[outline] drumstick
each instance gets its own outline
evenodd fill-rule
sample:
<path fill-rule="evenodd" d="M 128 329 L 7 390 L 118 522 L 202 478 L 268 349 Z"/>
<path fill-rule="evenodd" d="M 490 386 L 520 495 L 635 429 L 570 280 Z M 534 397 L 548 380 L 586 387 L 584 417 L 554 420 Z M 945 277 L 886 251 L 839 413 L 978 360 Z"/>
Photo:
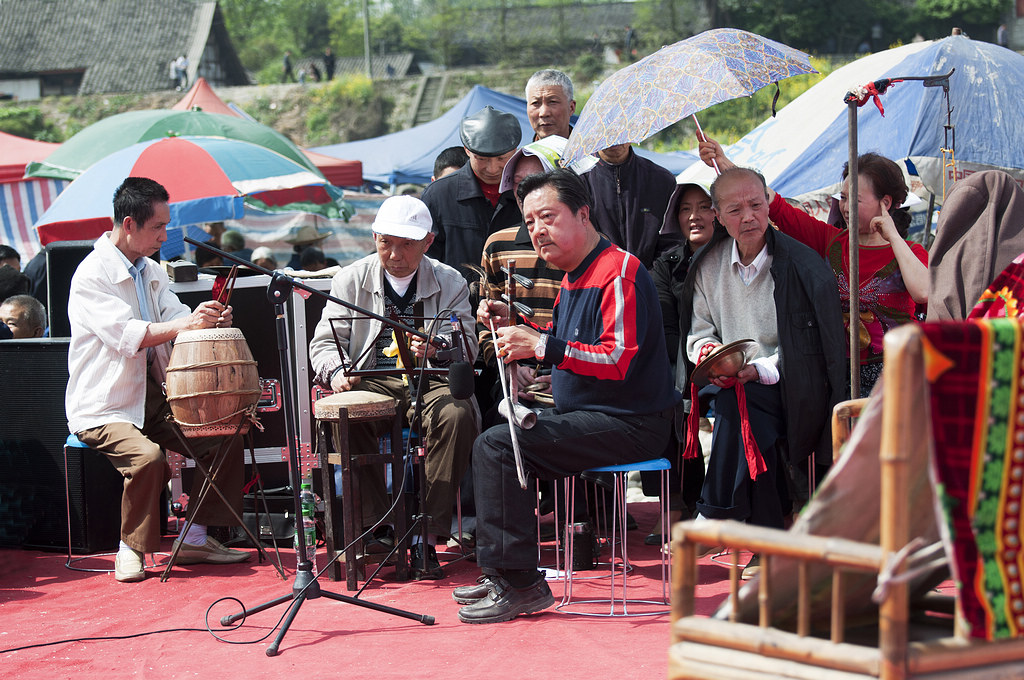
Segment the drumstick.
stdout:
<path fill-rule="evenodd" d="M 225 283 L 225 288 L 220 295 L 225 299 L 221 302 L 226 308 L 228 306 L 237 277 L 238 265 L 233 265 L 230 270 Z M 226 295 L 224 292 L 226 289 Z"/>

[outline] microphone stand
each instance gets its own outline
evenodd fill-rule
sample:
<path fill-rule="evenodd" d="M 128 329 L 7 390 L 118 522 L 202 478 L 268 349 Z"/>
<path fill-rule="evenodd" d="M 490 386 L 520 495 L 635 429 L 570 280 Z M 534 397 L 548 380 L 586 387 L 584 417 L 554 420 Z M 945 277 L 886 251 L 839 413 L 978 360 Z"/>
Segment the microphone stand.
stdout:
<path fill-rule="evenodd" d="M 301 502 L 299 494 L 299 482 L 301 475 L 297 445 L 297 429 L 295 421 L 295 387 L 290 364 L 288 332 L 284 306 L 294 287 L 335 302 L 357 313 L 371 316 L 390 326 L 429 340 L 426 334 L 332 296 L 308 285 L 303 284 L 280 272 L 268 270 L 215 247 L 184 237 L 186 242 L 218 255 L 226 259 L 272 277 L 267 293 L 268 299 L 275 305 L 277 342 L 281 367 L 285 428 L 288 452 L 289 475 L 291 483 L 295 516 L 301 518 Z M 321 589 L 318 582 L 318 574 L 313 573 L 312 564 L 306 557 L 305 533 L 297 529 L 296 535 L 299 546 L 299 555 L 295 579 L 291 592 L 262 604 L 222 618 L 220 622 L 222 626 L 228 626 L 252 614 L 286 603 L 291 603 L 278 634 L 266 651 L 267 656 L 276 656 L 282 641 L 304 601 L 322 597 L 410 619 L 428 625 L 434 624 L 434 617 L 398 609 Z"/>

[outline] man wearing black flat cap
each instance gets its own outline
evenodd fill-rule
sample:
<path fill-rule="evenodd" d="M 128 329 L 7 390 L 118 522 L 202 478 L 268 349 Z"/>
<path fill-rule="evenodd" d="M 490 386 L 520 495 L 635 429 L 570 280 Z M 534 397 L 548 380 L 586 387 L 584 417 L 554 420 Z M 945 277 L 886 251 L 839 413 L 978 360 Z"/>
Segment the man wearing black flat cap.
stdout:
<path fill-rule="evenodd" d="M 427 254 L 459 270 L 471 281 L 477 278 L 462 264 L 479 264 L 486 238 L 498 230 L 519 224 L 522 216 L 511 190 L 501 192 L 499 188 L 504 167 L 517 149 L 522 139 L 522 130 L 518 120 L 513 114 L 503 112 L 487 107 L 463 119 L 460 128 L 460 137 L 470 161 L 459 170 L 435 181 L 425 189 L 421 199 L 428 207 L 433 221 L 434 241 Z"/>

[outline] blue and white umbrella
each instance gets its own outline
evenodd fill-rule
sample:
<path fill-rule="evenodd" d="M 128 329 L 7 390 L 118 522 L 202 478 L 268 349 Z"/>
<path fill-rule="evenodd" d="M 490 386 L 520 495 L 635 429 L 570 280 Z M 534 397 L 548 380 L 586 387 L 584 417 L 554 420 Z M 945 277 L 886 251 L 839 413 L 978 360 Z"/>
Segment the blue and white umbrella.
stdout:
<path fill-rule="evenodd" d="M 951 121 L 955 131 L 955 168 L 943 168 L 941 148 L 945 145 L 946 104 L 941 87 L 924 87 L 920 82 L 908 81 L 893 84 L 881 98 L 885 116 L 870 102 L 858 110 L 858 153 L 873 151 L 906 164 L 909 174 L 918 176 L 925 190 L 941 202 L 944 173 L 947 187 L 967 174 L 985 169 L 1001 169 L 1024 181 L 1024 144 L 1020 144 L 1020 131 L 1024 129 L 1024 105 L 1020 102 L 1024 86 L 1024 56 L 1007 49 L 961 36 L 952 36 L 939 40 L 911 44 L 866 56 L 838 69 L 725 150 L 736 164 L 760 169 L 773 189 L 788 198 L 823 199 L 836 190 L 844 163 L 848 160 L 848 108 L 842 99 L 850 89 L 885 78 L 940 75 L 956 69 L 950 80 Z M 679 175 L 681 181 L 713 180 L 715 172 L 703 164 L 695 164 Z"/>

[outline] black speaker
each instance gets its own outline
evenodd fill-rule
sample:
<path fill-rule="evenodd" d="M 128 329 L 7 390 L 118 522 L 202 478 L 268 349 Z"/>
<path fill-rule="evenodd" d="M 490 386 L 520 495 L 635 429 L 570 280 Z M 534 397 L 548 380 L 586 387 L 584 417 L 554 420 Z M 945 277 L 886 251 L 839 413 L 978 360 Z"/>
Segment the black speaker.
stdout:
<path fill-rule="evenodd" d="M 68 513 L 66 500 L 63 446 L 68 435 L 64 396 L 68 380 L 68 339 L 0 340 L 0 477 L 0 544 L 47 549 L 65 549 L 68 545 Z M 72 550 L 87 551 L 116 546 L 119 532 L 120 476 L 106 460 L 84 460 L 80 450 L 69 458 L 72 529 L 71 544 Z M 115 507 L 114 521 L 108 522 L 111 505 Z"/>
<path fill-rule="evenodd" d="M 50 326 L 50 338 L 70 337 L 71 332 L 68 314 L 68 308 L 71 280 L 78 266 L 93 249 L 94 240 L 82 241 L 65 241 L 48 244 L 45 248 L 47 268 L 47 308 Z"/>
<path fill-rule="evenodd" d="M 116 550 L 120 539 L 120 512 L 124 483 L 124 478 L 103 454 L 92 449 L 68 446 L 66 461 L 67 497 L 69 501 L 70 545 L 72 552 L 91 553 Z"/>

